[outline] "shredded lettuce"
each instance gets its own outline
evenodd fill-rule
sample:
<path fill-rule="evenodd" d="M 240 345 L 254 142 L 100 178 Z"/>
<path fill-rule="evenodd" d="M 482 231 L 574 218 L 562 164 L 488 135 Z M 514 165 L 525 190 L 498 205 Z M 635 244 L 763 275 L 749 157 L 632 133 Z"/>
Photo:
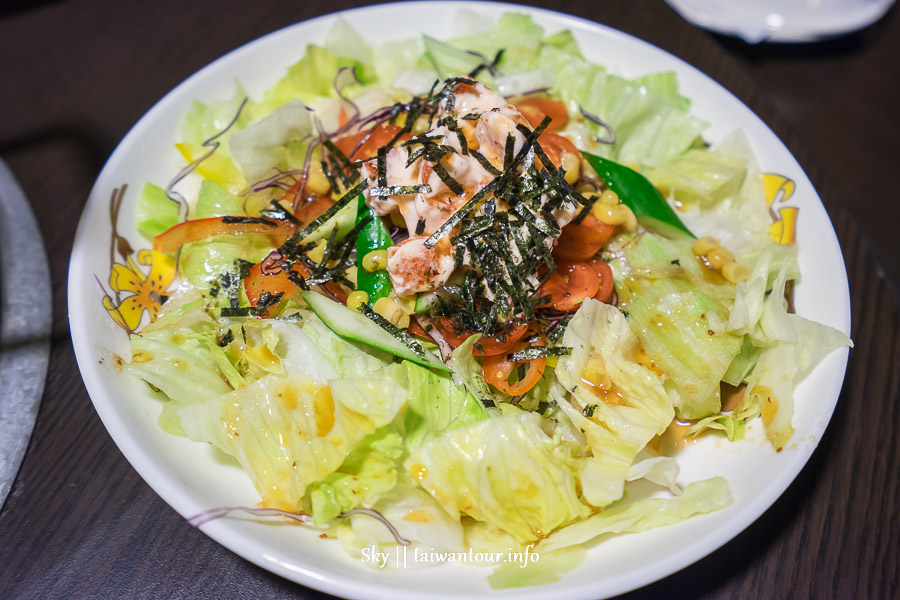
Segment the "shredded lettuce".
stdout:
<path fill-rule="evenodd" d="M 677 523 L 695 515 L 704 514 L 727 507 L 731 504 L 732 498 L 727 482 L 721 476 L 689 483 L 682 494 L 669 498 L 660 498 L 652 497 L 628 503 L 622 503 L 609 507 L 601 512 L 554 532 L 537 544 L 535 550 L 541 554 L 553 552 L 583 544 L 603 534 L 637 532 Z"/>
<path fill-rule="evenodd" d="M 150 240 L 169 229 L 178 223 L 178 205 L 167 197 L 164 189 L 150 183 L 146 183 L 143 189 L 137 206 L 136 225 L 139 234 Z"/>
<path fill-rule="evenodd" d="M 753 417 L 757 409 L 761 415 L 767 436 L 775 449 L 781 449 L 793 434 L 792 418 L 793 414 L 793 390 L 823 358 L 838 348 L 853 345 L 849 337 L 836 329 L 787 312 L 783 294 L 783 278 L 779 275 L 779 279 L 766 301 L 754 341 L 768 344 L 762 349 L 757 363 L 747 379 L 747 392 L 738 407 L 738 411 Z"/>
<path fill-rule="evenodd" d="M 450 377 L 405 360 L 409 399 L 404 422 L 406 445 L 411 450 L 415 450 L 425 443 L 449 431 L 487 418 L 484 408 L 475 397 L 453 383 Z"/>
<path fill-rule="evenodd" d="M 317 384 L 310 376 L 297 374 L 266 376 L 241 389 L 206 402 L 184 406 L 178 411 L 182 426 L 192 440 L 208 442 L 235 458 L 249 475 L 267 506 L 296 512 L 303 510 L 303 499 L 308 485 L 322 480 L 341 466 L 345 459 L 364 438 L 391 421 L 406 401 L 406 392 L 388 377 L 380 381 L 344 379 L 332 381 L 330 387 Z"/>
<path fill-rule="evenodd" d="M 244 215 L 245 212 L 235 198 L 224 190 L 215 182 L 209 179 L 204 179 L 201 185 L 197 202 L 195 206 L 193 218 L 198 219 L 234 215 Z"/>
<path fill-rule="evenodd" d="M 180 126 L 181 141 L 188 144 L 200 145 L 223 131 L 232 123 L 231 127 L 218 141 L 223 142 L 227 141 L 228 137 L 245 127 L 249 121 L 249 115 L 243 110 L 239 116 L 238 111 L 247 94 L 240 82 L 235 82 L 235 94 L 230 98 L 205 104 L 195 99 L 182 118 Z M 228 156 L 227 144 L 223 144 L 219 150 L 224 156 Z"/>
<path fill-rule="evenodd" d="M 423 568 L 436 564 L 423 561 L 415 561 L 413 557 L 416 551 L 423 551 L 435 556 L 439 565 L 441 555 L 447 560 L 455 560 L 465 549 L 463 542 L 463 529 L 458 519 L 447 514 L 430 495 L 407 484 L 399 483 L 391 492 L 377 502 L 373 508 L 395 527 L 400 536 L 410 541 L 410 545 L 398 550 L 397 541 L 383 523 L 367 515 L 355 515 L 350 517 L 347 524 L 341 524 L 337 531 L 339 541 L 347 552 L 371 568 L 391 570 Z M 385 553 L 383 562 L 375 559 L 375 552 Z"/>
<path fill-rule="evenodd" d="M 209 331 L 199 333 L 191 329 L 174 328 L 131 336 L 132 360 L 123 367 L 123 371 L 143 379 L 175 401 L 185 403 L 196 403 L 230 392 L 232 388 L 224 377 L 219 367 L 220 363 L 214 358 L 209 348 Z"/>
<path fill-rule="evenodd" d="M 312 113 L 304 102 L 296 96 L 291 100 L 286 102 L 243 130 L 230 137 L 229 144 L 234 162 L 243 172 L 248 181 L 255 181 L 274 174 L 274 168 L 286 169 L 287 145 L 291 140 L 302 140 L 308 137 L 313 131 Z"/>
<path fill-rule="evenodd" d="M 719 383 L 741 348 L 742 338 L 727 330 L 728 308 L 734 297 L 734 286 L 726 282 L 716 283 L 708 281 L 690 249 L 691 241 L 668 240 L 647 231 L 626 244 L 627 275 L 620 265 L 615 265 L 620 304 L 628 313 L 628 322 L 639 338 L 645 351 L 668 377 L 667 387 L 675 393 L 675 408 L 680 418 L 699 419 L 719 412 L 721 406 Z M 656 274 L 662 269 L 677 271 L 674 276 L 661 277 Z"/>
<path fill-rule="evenodd" d="M 340 514 L 358 507 L 371 508 L 382 497 L 397 486 L 400 469 L 399 462 L 404 455 L 403 439 L 399 433 L 387 427 L 383 427 L 363 440 L 347 457 L 341 466 L 322 481 L 312 485 L 309 494 L 312 510 L 316 524 L 328 523 Z"/>
<path fill-rule="evenodd" d="M 591 510 L 577 498 L 575 466 L 564 458 L 568 452 L 540 429 L 540 416 L 533 413 L 519 412 L 476 422 L 454 429 L 414 451 L 404 464 L 407 471 L 438 503 L 450 515 L 466 514 L 478 520 L 485 521 L 508 533 L 516 540 L 525 543 L 535 540 L 560 526 L 586 516 Z"/>
<path fill-rule="evenodd" d="M 621 498 L 628 471 L 637 455 L 653 437 L 664 432 L 674 417 L 674 408 L 659 376 L 633 359 L 640 343 L 621 312 L 612 306 L 588 298 L 571 320 L 563 337 L 563 345 L 573 348 L 570 356 L 559 357 L 555 373 L 566 394 L 556 388 L 553 392 L 554 397 L 575 426 L 582 430 L 593 455 L 587 462 L 580 477 L 585 499 L 594 506 L 603 507 Z"/>

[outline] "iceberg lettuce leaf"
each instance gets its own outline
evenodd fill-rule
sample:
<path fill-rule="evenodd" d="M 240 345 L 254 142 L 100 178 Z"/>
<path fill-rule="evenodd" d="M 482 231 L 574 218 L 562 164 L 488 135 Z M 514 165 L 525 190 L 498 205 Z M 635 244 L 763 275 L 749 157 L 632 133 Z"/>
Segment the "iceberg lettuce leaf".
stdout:
<path fill-rule="evenodd" d="M 450 377 L 407 361 L 403 363 L 407 371 L 407 386 L 409 397 L 404 420 L 405 440 L 408 448 L 412 451 L 431 440 L 449 431 L 487 418 L 484 408 L 477 399 L 462 388 L 456 386 Z"/>
<path fill-rule="evenodd" d="M 138 204 L 135 220 L 138 233 L 151 242 L 154 238 L 177 224 L 179 219 L 178 212 L 178 204 L 168 198 L 164 189 L 150 183 L 146 183 L 142 191 Z"/>
<path fill-rule="evenodd" d="M 229 392 L 233 389 L 223 376 L 219 363 L 210 351 L 210 342 L 215 343 L 214 331 L 210 318 L 203 323 L 197 325 L 196 329 L 177 327 L 143 333 L 131 337 L 132 360 L 123 366 L 123 371 L 146 381 L 176 402 L 187 403 L 202 402 Z"/>
<path fill-rule="evenodd" d="M 405 462 L 405 467 L 412 477 L 435 498 L 448 514 L 457 516 L 463 513 L 492 524 L 523 543 L 533 541 L 558 527 L 588 514 L 590 509 L 577 499 L 575 468 L 567 458 L 568 450 L 541 431 L 539 415 L 517 410 L 513 413 L 473 423 L 453 430 L 415 450 Z"/>
<path fill-rule="evenodd" d="M 348 455 L 340 467 L 320 482 L 313 484 L 308 492 L 316 525 L 327 523 L 342 513 L 358 507 L 371 508 L 384 495 L 396 486 L 401 468 L 399 462 L 405 454 L 402 436 L 389 427 L 383 427 L 361 441 L 359 445 Z"/>
<path fill-rule="evenodd" d="M 384 378 L 381 383 L 370 380 L 344 380 L 333 390 L 304 375 L 267 375 L 239 390 L 203 403 L 184 406 L 178 410 L 182 426 L 192 440 L 210 443 L 235 458 L 251 478 L 266 506 L 295 512 L 303 509 L 303 498 L 309 485 L 322 480 L 341 466 L 348 455 L 363 439 L 391 421 L 406 401 L 406 391 L 390 379 Z M 366 398 L 360 402 L 361 389 Z"/>
<path fill-rule="evenodd" d="M 663 433 L 674 418 L 673 404 L 658 375 L 634 359 L 640 343 L 622 313 L 612 306 L 588 298 L 582 305 L 566 329 L 562 344 L 572 348 L 571 355 L 559 358 L 555 372 L 564 391 L 557 386 L 551 386 L 551 394 L 575 426 L 582 431 L 593 454 L 581 474 L 581 482 L 585 499 L 594 506 L 605 506 L 621 497 L 628 471 L 637 455 L 654 436 Z M 600 384 L 608 391 L 599 389 Z"/>
<path fill-rule="evenodd" d="M 727 507 L 733 502 L 728 484 L 721 476 L 694 482 L 687 485 L 683 493 L 671 498 L 660 498 L 652 497 L 628 503 L 622 503 L 609 507 L 594 515 L 554 532 L 537 544 L 535 551 L 544 554 L 583 544 L 603 534 L 639 532 L 680 522 L 695 515 L 704 514 Z"/>
<path fill-rule="evenodd" d="M 215 182 L 209 179 L 204 179 L 201 185 L 194 211 L 193 218 L 198 219 L 226 216 L 246 216 L 245 212 L 236 199 Z"/>
<path fill-rule="evenodd" d="M 373 508 L 395 527 L 400 536 L 412 543 L 401 550 L 394 537 L 382 522 L 367 515 L 354 515 L 337 528 L 338 539 L 345 550 L 352 556 L 363 559 L 363 563 L 372 568 L 387 570 L 421 568 L 435 565 L 443 554 L 446 560 L 455 560 L 451 556 L 464 551 L 463 532 L 459 519 L 447 514 L 428 493 L 401 483 L 377 502 Z M 417 551 L 426 553 L 435 558 L 435 563 L 412 559 Z M 374 552 L 386 552 L 386 559 L 383 563 L 372 559 Z"/>
<path fill-rule="evenodd" d="M 234 95 L 230 98 L 205 104 L 197 100 L 193 101 L 183 117 L 180 126 L 181 141 L 188 144 L 202 145 L 206 141 L 225 130 L 232 122 L 247 94 L 242 85 L 236 81 Z M 247 111 L 242 111 L 231 127 L 218 141 L 225 142 L 227 138 L 246 126 L 250 119 Z M 228 157 L 227 144 L 223 144 L 217 151 Z"/>
<path fill-rule="evenodd" d="M 303 326 L 303 332 L 323 358 L 330 366 L 332 371 L 336 373 L 336 377 L 355 378 L 365 378 L 383 375 L 384 369 L 393 363 L 393 357 L 389 354 L 364 344 L 358 343 L 339 337 L 333 332 L 317 317 L 311 316 Z"/>

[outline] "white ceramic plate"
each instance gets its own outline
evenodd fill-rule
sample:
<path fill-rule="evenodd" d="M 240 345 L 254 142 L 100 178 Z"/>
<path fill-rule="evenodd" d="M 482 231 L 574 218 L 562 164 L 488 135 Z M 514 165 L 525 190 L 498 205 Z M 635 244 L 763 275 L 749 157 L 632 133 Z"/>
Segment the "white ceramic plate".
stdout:
<path fill-rule="evenodd" d="M 211 101 L 232 96 L 236 77 L 256 98 L 301 56 L 306 43 L 321 41 L 336 17 L 326 16 L 283 29 L 238 49 L 205 68 L 174 89 L 140 120 L 113 154 L 93 188 L 76 237 L 69 273 L 69 306 L 72 337 L 81 372 L 100 418 L 125 456 L 151 487 L 184 517 L 222 505 L 256 505 L 259 497 L 239 467 L 207 446 L 163 433 L 156 424 L 161 405 L 142 382 L 116 372 L 114 355 L 129 357 L 128 340 L 103 309 L 97 281 L 106 283 L 110 266 L 110 197 L 114 189 L 129 183 L 118 221 L 120 233 L 133 242 L 140 239 L 133 227 L 136 202 L 144 182 L 166 183 L 181 165 L 173 146 L 179 120 L 193 99 Z M 796 391 L 795 435 L 783 452 L 775 453 L 763 437 L 759 422 L 751 424 L 749 439 L 736 445 L 708 437 L 686 448 L 679 457 L 685 482 L 721 474 L 729 480 L 735 501 L 729 509 L 642 534 L 609 537 L 592 549 L 586 562 L 554 585 L 514 590 L 515 598 L 599 598 L 635 589 L 681 569 L 725 544 L 762 514 L 790 484 L 814 450 L 830 418 L 841 387 L 848 354 L 845 350 L 830 355 Z M 571 28 L 586 56 L 631 76 L 665 70 L 677 71 L 683 92 L 693 100 L 693 111 L 713 124 L 705 135 L 713 142 L 736 128 L 744 128 L 765 170 L 782 174 L 796 182 L 796 193 L 783 204 L 801 208 L 797 236 L 804 279 L 795 292 L 798 313 L 849 332 L 850 323 L 849 295 L 841 252 L 831 224 L 811 183 L 788 151 L 764 123 L 730 93 L 691 66 L 645 42 L 597 24 L 548 11 L 515 8 L 529 13 L 550 32 Z M 455 565 L 390 573 L 376 572 L 346 555 L 336 542 L 317 540 L 316 534 L 296 526 L 258 522 L 237 517 L 218 520 L 203 526 L 204 532 L 239 555 L 290 580 L 337 595 L 358 598 L 486 597 L 511 594 L 492 592 L 487 582 L 488 569 Z M 341 14 L 375 43 L 422 30 L 426 25 L 433 36 L 452 37 L 460 9 L 476 10 L 486 27 L 512 5 L 445 2 L 374 6 Z"/>
<path fill-rule="evenodd" d="M 725 34 L 737 36 L 752 44 L 764 41 L 781 42 L 809 42 L 854 32 L 878 21 L 894 3 L 893 0 L 665 0 L 685 19 L 701 27 Z"/>

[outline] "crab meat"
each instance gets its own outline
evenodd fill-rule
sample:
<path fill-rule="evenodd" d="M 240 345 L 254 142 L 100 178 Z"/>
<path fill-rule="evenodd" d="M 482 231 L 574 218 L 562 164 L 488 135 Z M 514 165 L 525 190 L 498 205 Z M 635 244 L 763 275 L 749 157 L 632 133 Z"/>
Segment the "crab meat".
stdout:
<path fill-rule="evenodd" d="M 388 249 L 388 262 L 387 269 L 395 292 L 400 296 L 406 296 L 417 292 L 430 291 L 443 286 L 448 280 L 454 268 L 454 261 L 449 241 L 445 238 L 441 240 L 432 248 L 428 248 L 424 245 L 427 236 L 414 236 Z"/>

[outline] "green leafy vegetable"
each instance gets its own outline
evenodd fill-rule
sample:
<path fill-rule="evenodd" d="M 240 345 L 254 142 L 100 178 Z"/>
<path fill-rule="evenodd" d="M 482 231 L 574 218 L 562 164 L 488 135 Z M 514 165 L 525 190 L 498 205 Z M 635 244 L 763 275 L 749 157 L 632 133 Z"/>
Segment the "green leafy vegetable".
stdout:
<path fill-rule="evenodd" d="M 591 166 L 610 188 L 618 195 L 620 200 L 629 207 L 642 225 L 670 237 L 684 235 L 695 237 L 687 228 L 659 191 L 641 174 L 619 163 L 582 151 L 582 154 Z"/>

